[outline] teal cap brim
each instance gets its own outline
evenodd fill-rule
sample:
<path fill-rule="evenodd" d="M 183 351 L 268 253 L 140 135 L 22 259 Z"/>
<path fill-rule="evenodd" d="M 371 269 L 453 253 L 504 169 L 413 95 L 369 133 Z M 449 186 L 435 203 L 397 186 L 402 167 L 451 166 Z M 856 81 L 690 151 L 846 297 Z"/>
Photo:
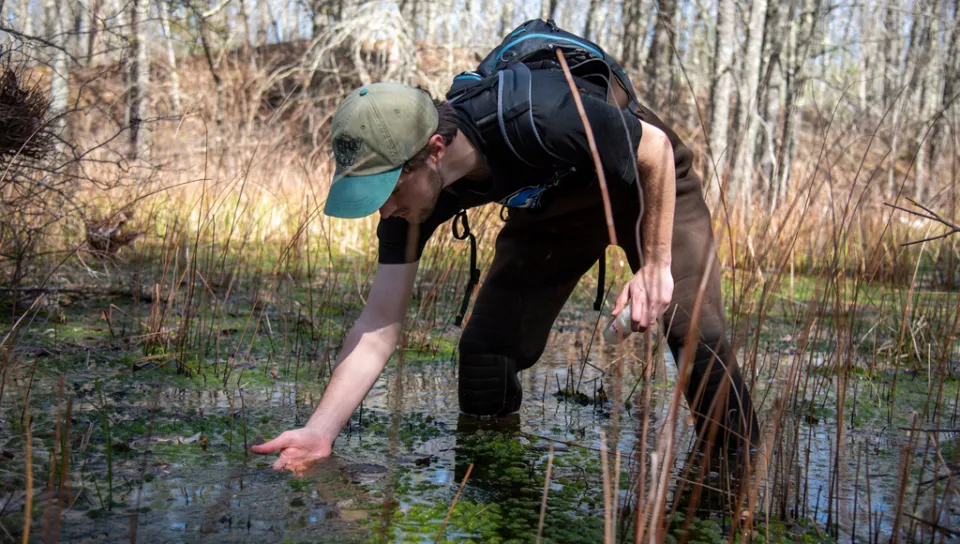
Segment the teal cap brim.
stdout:
<path fill-rule="evenodd" d="M 395 188 L 402 171 L 402 167 L 382 173 L 364 176 L 345 176 L 341 177 L 339 171 L 334 175 L 335 180 L 330 188 L 324 209 L 326 215 L 343 218 L 359 218 L 369 216 L 383 206 Z"/>

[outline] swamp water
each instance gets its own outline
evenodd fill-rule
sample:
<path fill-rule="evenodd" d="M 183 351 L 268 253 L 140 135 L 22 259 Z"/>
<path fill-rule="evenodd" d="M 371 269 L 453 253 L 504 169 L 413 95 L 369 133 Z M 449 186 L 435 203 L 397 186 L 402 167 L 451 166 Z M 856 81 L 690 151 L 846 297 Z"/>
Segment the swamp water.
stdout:
<path fill-rule="evenodd" d="M 595 314 L 570 317 L 556 329 L 539 364 L 521 374 L 525 399 L 519 415 L 490 423 L 461 418 L 457 410 L 455 358 L 449 349 L 428 357 L 411 351 L 394 358 L 336 443 L 333 457 L 300 478 L 269 469 L 276 456 L 243 455 L 245 448 L 305 422 L 322 394 L 318 367 L 281 367 L 265 357 L 241 362 L 226 388 L 219 378 L 179 377 L 170 365 L 118 363 L 117 352 L 86 339 L 62 342 L 63 350 L 20 351 L 16 376 L 10 373 L 1 407 L 0 468 L 6 476 L 0 496 L 2 540 L 21 538 L 25 504 L 23 397 L 29 388 L 33 465 L 31 538 L 69 542 L 195 542 L 295 542 L 432 541 L 524 542 L 536 539 L 550 446 L 555 453 L 542 538 L 555 542 L 599 542 L 604 536 L 601 435 L 622 453 L 617 501 L 621 507 L 632 505 L 631 483 L 642 420 L 648 418 L 647 452 L 652 451 L 666 416 L 677 372 L 671 357 L 657 366 L 649 411 L 641 407 L 643 365 L 635 358 L 623 360 L 619 392 L 613 376 L 616 347 L 593 345 L 583 366 Z M 784 413 L 798 439 L 774 456 L 754 536 L 762 540 L 811 540 L 889 538 L 898 501 L 910 513 L 940 510 L 939 524 L 949 531 L 959 519 L 953 490 L 945 494 L 940 480 L 926 484 L 934 492 L 914 501 L 915 484 L 899 497 L 903 461 L 912 456 L 914 477 L 936 481 L 920 439 L 910 449 L 910 414 L 922 407 L 928 387 L 927 376 L 901 375 L 894 420 L 877 390 L 888 377 L 858 378 L 858 394 L 847 398 L 846 427 L 837 452 L 836 377 L 817 370 L 828 355 L 814 356 L 807 370 L 825 385 L 810 407 Z M 69 479 L 59 495 L 48 490 L 56 413 L 65 411 L 66 401 L 58 401 L 59 376 L 63 378 L 63 398 L 71 400 Z M 723 541 L 730 517 L 704 514 L 685 527 L 682 506 L 668 521 L 674 539 L 687 527 L 689 539 Z M 787 365 L 763 364 L 754 389 L 764 427 L 770 424 L 772 397 Z M 680 411 L 674 472 L 680 477 L 693 434 L 685 404 Z M 947 382 L 941 409 L 945 422 L 955 413 L 956 380 Z M 761 359 L 789 359 L 790 348 L 771 341 Z M 622 540 L 633 542 L 633 529 L 619 510 L 616 528 Z M 956 434 L 935 434 L 949 463 Z M 792 481 L 787 502 L 768 492 Z M 469 469 L 469 476 L 445 527 L 443 522 Z M 616 398 L 620 399 L 619 420 L 610 418 Z M 624 344 L 639 347 L 640 334 Z M 581 395 L 557 394 L 568 387 Z M 777 521 L 785 510 L 791 521 Z M 917 474 L 925 459 L 926 474 Z"/>

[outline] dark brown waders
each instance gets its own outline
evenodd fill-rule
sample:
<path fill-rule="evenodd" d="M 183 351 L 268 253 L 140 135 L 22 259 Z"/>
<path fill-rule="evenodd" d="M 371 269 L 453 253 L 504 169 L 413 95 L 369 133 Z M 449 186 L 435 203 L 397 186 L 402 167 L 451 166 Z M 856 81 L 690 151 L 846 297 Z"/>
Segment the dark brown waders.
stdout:
<path fill-rule="evenodd" d="M 513 209 L 496 242 L 496 252 L 460 341 L 459 396 L 461 412 L 474 415 L 504 415 L 519 409 L 523 393 L 516 373 L 534 365 L 543 352 L 552 324 L 582 275 L 590 269 L 609 244 L 599 186 L 595 182 L 578 187 L 558 187 L 552 201 L 542 210 Z M 726 323 L 722 302 L 719 264 L 714 262 L 707 284 L 700 322 L 700 340 L 693 357 L 686 397 L 695 414 L 698 431 L 713 444 L 740 449 L 740 437 L 748 436 L 753 447 L 758 444 L 759 430 L 749 394 L 726 338 Z M 664 315 L 668 345 L 679 365 L 683 360 L 683 347 L 708 254 L 715 253 L 709 210 L 701 197 L 699 180 L 685 167 L 679 180 L 673 237 L 672 270 L 675 286 L 671 305 Z M 636 188 L 610 188 L 618 239 L 634 272 L 640 268 L 640 258 L 636 244 L 639 206 Z M 613 286 L 617 295 L 622 286 Z"/>

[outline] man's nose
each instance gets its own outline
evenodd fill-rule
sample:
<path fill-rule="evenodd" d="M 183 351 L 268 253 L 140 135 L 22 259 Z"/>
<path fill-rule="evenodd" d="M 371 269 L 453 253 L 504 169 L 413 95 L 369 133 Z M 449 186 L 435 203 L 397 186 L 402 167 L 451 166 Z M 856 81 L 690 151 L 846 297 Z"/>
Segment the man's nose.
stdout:
<path fill-rule="evenodd" d="M 388 218 L 398 209 L 392 197 L 388 199 L 380 209 L 380 213 L 383 218 Z"/>

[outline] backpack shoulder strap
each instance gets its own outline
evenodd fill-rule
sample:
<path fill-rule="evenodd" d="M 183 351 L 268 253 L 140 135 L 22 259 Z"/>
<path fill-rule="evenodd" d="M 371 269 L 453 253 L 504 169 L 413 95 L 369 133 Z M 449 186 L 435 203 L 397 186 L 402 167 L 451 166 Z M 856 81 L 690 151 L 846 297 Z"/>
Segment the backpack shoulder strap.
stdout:
<path fill-rule="evenodd" d="M 499 72 L 498 93 L 498 122 L 502 137 L 509 148 L 518 159 L 531 166 L 541 168 L 549 168 L 567 164 L 569 161 L 553 153 L 545 144 L 534 119 L 533 96 L 534 96 L 533 73 L 524 63 L 516 63 Z"/>

